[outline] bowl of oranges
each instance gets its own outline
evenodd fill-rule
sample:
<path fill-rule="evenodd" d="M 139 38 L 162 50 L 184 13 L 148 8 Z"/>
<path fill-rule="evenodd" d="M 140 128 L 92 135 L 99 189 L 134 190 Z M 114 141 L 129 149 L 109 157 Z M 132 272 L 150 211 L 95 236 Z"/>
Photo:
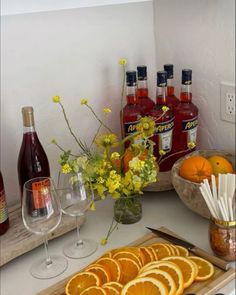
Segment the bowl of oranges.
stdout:
<path fill-rule="evenodd" d="M 217 185 L 218 175 L 220 174 L 235 173 L 235 156 L 229 153 L 224 151 L 214 150 L 199 150 L 191 153 L 183 157 L 176 161 L 172 168 L 171 173 L 171 181 L 175 190 L 182 201 L 187 207 L 196 213 L 204 217 L 209 219 L 211 215 L 199 188 L 201 183 L 204 179 L 208 179 L 209 183 L 211 183 L 211 174 L 215 175 Z"/>

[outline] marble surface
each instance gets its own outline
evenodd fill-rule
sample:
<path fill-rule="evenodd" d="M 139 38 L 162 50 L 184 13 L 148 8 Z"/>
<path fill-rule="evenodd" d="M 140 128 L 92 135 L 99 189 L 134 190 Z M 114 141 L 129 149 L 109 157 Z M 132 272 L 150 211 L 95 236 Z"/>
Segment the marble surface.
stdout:
<path fill-rule="evenodd" d="M 19 287 L 21 291 L 20 294 L 29 295 L 33 295 L 67 277 L 77 271 L 78 271 L 97 258 L 104 252 L 110 249 L 128 244 L 149 232 L 144 226 L 157 227 L 164 226 L 177 233 L 191 242 L 211 253 L 208 240 L 208 220 L 194 213 L 184 206 L 174 191 L 165 192 L 145 193 L 143 197 L 143 218 L 138 223 L 131 225 L 119 225 L 119 229 L 111 235 L 107 245 L 104 246 L 98 245 L 98 250 L 92 255 L 83 259 L 68 259 L 68 268 L 64 273 L 55 278 L 46 280 L 39 280 L 32 277 L 29 272 L 29 268 L 34 261 L 44 255 L 44 248 L 41 246 L 21 256 L 10 262 L 1 268 L 0 285 L 0 295 L 10 295 L 19 294 Z M 109 198 L 104 201 L 98 201 L 96 204 L 96 212 L 87 212 L 86 222 L 81 229 L 81 236 L 92 238 L 99 242 L 106 234 L 113 215 L 113 201 Z M 75 236 L 77 232 L 73 231 L 48 243 L 50 253 L 63 255 L 62 250 L 63 246 L 67 241 Z M 231 295 L 235 294 L 235 281 L 232 281 L 218 292 L 227 295 Z"/>

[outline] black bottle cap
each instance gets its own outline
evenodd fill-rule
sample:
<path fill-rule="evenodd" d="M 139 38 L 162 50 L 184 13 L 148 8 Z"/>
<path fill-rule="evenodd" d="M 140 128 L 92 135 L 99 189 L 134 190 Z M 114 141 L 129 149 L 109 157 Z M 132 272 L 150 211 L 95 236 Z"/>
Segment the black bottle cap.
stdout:
<path fill-rule="evenodd" d="M 143 66 L 145 65 L 141 66 L 137 66 L 138 80 L 147 80 L 147 66 Z"/>
<path fill-rule="evenodd" d="M 164 69 L 167 73 L 167 79 L 173 79 L 174 75 L 174 68 L 173 64 L 165 64 L 164 67 Z"/>
<path fill-rule="evenodd" d="M 192 83 L 192 70 L 190 69 L 183 69 L 182 72 L 182 84 L 187 85 L 191 85 Z"/>
<path fill-rule="evenodd" d="M 129 86 L 136 86 L 136 71 L 127 71 L 126 74 L 126 85 Z"/>
<path fill-rule="evenodd" d="M 167 85 L 167 72 L 165 71 L 158 71 L 157 74 L 157 86 L 160 87 L 166 87 Z"/>

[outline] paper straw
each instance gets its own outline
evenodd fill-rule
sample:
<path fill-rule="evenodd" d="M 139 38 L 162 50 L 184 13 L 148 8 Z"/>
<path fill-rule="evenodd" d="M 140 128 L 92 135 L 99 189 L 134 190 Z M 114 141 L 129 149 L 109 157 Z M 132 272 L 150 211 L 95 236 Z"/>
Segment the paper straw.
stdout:
<path fill-rule="evenodd" d="M 212 174 L 211 176 L 211 180 L 212 186 L 213 197 L 216 202 L 217 199 L 217 195 L 216 182 L 215 175 Z"/>
<path fill-rule="evenodd" d="M 229 221 L 229 218 L 225 203 L 224 198 L 222 197 L 220 197 L 220 202 L 221 200 L 222 207 L 226 216 L 226 220 L 224 221 Z"/>
<path fill-rule="evenodd" d="M 222 219 L 226 221 L 227 220 L 227 216 L 225 214 L 223 207 L 222 208 L 221 200 L 216 201 L 218 202 L 218 205 L 220 209 L 220 214 L 221 212 Z"/>
<path fill-rule="evenodd" d="M 216 216 L 218 216 L 218 214 L 216 204 L 214 201 L 211 191 L 209 183 L 207 179 L 204 179 L 203 182 L 204 182 L 203 187 L 205 187 L 207 195 L 212 206 L 215 212 Z"/>
<path fill-rule="evenodd" d="M 200 186 L 200 190 L 205 201 L 212 216 L 213 217 L 217 219 L 217 217 L 211 204 L 203 188 L 201 187 L 203 186 Z"/>

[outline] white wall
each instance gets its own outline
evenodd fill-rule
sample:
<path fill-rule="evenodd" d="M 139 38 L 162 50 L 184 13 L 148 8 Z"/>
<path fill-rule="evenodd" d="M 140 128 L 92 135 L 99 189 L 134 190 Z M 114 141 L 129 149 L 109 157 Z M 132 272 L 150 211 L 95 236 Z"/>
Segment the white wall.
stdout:
<path fill-rule="evenodd" d="M 58 168 L 57 162 L 59 157 L 59 152 L 55 146 L 50 143 L 52 138 L 56 138 L 65 149 L 73 148 L 76 152 L 76 145 L 66 129 L 62 114 L 58 105 L 52 103 L 51 99 L 52 95 L 61 95 L 73 128 L 82 139 L 89 140 L 94 134 L 96 122 L 89 113 L 80 103 L 81 97 L 88 97 L 91 103 L 100 115 L 104 106 L 113 108 L 113 113 L 108 122 L 115 131 L 119 132 L 119 119 L 121 84 L 122 78 L 121 67 L 117 61 L 124 56 L 128 61 L 128 69 L 135 69 L 137 64 L 147 64 L 149 72 L 150 84 L 154 85 L 156 68 L 155 61 L 155 44 L 153 26 L 153 15 L 152 2 L 137 3 L 88 8 L 84 8 L 38 13 L 22 14 L 2 17 L 2 31 L 1 108 L 1 168 L 4 178 L 8 203 L 12 204 L 19 201 L 17 170 L 17 160 L 22 138 L 22 124 L 21 107 L 25 105 L 32 105 L 35 110 L 35 118 L 38 134 L 50 161 L 52 175 L 55 176 Z"/>
<path fill-rule="evenodd" d="M 181 70 L 184 68 L 193 68 L 193 102 L 198 106 L 200 113 L 200 121 L 199 136 L 200 148 L 221 149 L 235 154 L 235 124 L 222 121 L 220 117 L 220 82 L 223 81 L 235 84 L 235 0 L 180 0 L 176 1 L 170 0 L 155 0 L 154 5 L 156 40 L 156 52 L 157 68 L 161 69 L 164 63 L 174 63 L 175 69 L 176 85 L 180 86 Z"/>

